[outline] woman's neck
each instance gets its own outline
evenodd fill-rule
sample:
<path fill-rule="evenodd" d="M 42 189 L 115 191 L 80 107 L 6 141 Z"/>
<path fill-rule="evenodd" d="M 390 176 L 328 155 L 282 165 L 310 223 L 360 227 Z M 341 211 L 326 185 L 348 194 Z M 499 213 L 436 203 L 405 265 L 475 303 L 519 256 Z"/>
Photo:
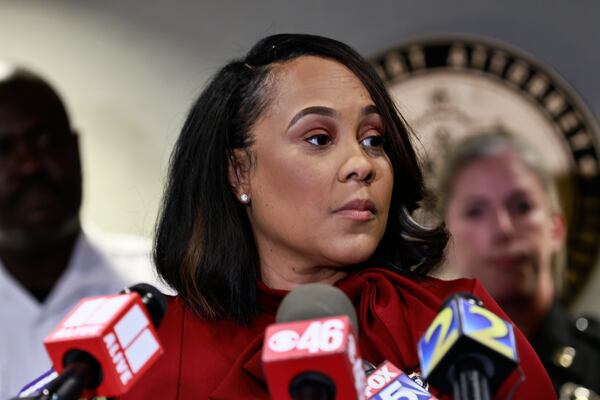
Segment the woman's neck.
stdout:
<path fill-rule="evenodd" d="M 303 284 L 320 282 L 321 283 L 333 284 L 347 275 L 347 273 L 343 268 L 325 267 L 316 266 L 310 267 L 298 267 L 291 265 L 274 267 L 266 263 L 262 263 L 261 268 L 261 278 L 264 284 L 270 288 L 282 290 L 292 290 Z"/>
<path fill-rule="evenodd" d="M 537 293 L 534 297 L 526 299 L 518 299 L 505 302 L 499 301 L 499 304 L 525 336 L 530 339 L 535 335 L 539 327 L 546 315 L 552 305 L 554 293 L 553 291 L 542 292 Z"/>

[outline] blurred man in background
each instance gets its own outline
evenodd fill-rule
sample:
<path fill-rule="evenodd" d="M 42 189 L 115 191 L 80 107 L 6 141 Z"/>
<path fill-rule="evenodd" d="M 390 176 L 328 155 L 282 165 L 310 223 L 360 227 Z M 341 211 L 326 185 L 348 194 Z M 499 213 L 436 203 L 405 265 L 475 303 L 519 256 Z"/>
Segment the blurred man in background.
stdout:
<path fill-rule="evenodd" d="M 560 209 L 555 183 L 546 171 L 534 150 L 502 131 L 469 137 L 456 144 L 441 167 L 438 181 L 439 213 L 445 220 L 452 237 L 448 251 L 450 272 L 463 277 L 478 278 L 499 304 L 528 338 L 548 371 L 557 391 L 567 390 L 571 382 L 599 392 L 600 382 L 597 378 L 600 370 L 600 330 L 595 320 L 583 318 L 573 321 L 558 300 L 561 266 L 557 259 L 564 246 L 567 229 Z"/>
<path fill-rule="evenodd" d="M 82 176 L 78 137 L 72 129 L 66 109 L 57 92 L 42 78 L 29 71 L 0 63 L 0 318 L 2 325 L 0 332 L 0 399 L 14 396 L 22 386 L 51 366 L 42 343 L 44 338 L 81 297 L 118 292 L 129 283 L 116 272 L 114 262 L 106 253 L 93 244 L 82 230 L 79 215 L 82 198 Z M 150 257 L 145 257 L 146 268 L 150 271 Z"/>

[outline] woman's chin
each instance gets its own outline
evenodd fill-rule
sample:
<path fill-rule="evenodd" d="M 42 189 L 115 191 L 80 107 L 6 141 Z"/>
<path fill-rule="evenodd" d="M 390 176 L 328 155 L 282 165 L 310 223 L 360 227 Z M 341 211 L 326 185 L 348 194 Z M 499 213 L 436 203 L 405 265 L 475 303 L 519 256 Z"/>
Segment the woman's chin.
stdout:
<path fill-rule="evenodd" d="M 335 264 L 342 266 L 346 266 L 359 264 L 364 262 L 368 260 L 374 253 L 376 248 L 375 246 L 355 246 L 346 249 L 342 249 L 333 253 L 328 256 L 329 259 L 335 261 Z"/>

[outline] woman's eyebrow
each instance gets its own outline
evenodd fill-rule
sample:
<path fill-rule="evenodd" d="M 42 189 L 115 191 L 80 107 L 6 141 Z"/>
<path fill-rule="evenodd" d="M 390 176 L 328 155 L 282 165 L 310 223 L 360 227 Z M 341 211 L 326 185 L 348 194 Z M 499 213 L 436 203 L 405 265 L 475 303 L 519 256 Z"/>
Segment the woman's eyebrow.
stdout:
<path fill-rule="evenodd" d="M 329 117 L 333 117 L 338 115 L 337 111 L 329 107 L 321 106 L 313 106 L 302 109 L 298 112 L 294 116 L 291 120 L 288 126 L 288 130 L 291 127 L 301 119 L 306 116 L 311 114 L 315 114 L 324 116 Z"/>
<path fill-rule="evenodd" d="M 379 112 L 376 105 L 370 105 L 365 107 L 364 107 L 361 113 L 361 114 L 363 117 L 371 114 L 379 114 Z"/>
<path fill-rule="evenodd" d="M 291 127 L 301 119 L 306 116 L 311 114 L 315 114 L 324 116 L 329 117 L 336 117 L 339 113 L 335 110 L 329 107 L 321 106 L 312 106 L 303 109 L 294 115 L 289 124 L 287 130 Z M 379 114 L 377 107 L 374 105 L 365 106 L 361 112 L 361 116 L 366 116 L 372 114 Z"/>

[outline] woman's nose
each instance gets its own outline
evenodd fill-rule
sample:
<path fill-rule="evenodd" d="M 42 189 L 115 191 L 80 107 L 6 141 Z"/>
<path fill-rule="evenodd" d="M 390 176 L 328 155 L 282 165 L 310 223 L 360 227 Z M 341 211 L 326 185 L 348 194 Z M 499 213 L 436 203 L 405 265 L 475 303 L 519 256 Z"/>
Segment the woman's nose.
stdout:
<path fill-rule="evenodd" d="M 375 179 L 376 173 L 374 164 L 369 156 L 361 146 L 357 143 L 351 146 L 339 172 L 339 180 L 343 182 L 351 181 L 353 180 L 362 183 L 370 184 Z"/>
<path fill-rule="evenodd" d="M 514 222 L 509 211 L 503 208 L 502 208 L 495 211 L 494 216 L 494 226 L 496 235 L 501 239 L 505 239 L 510 237 L 514 234 L 515 230 Z"/>

